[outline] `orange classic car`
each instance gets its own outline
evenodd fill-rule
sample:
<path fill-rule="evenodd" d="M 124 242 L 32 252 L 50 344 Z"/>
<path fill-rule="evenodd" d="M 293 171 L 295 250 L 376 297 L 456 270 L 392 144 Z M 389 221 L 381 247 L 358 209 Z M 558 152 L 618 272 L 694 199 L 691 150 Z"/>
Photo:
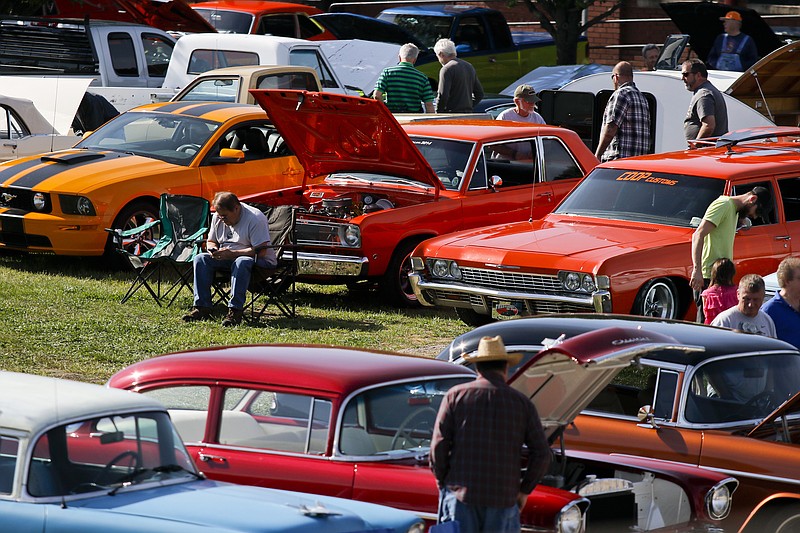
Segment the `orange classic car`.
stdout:
<path fill-rule="evenodd" d="M 747 231 L 738 231 L 733 250 L 738 276 L 748 273 L 767 274 L 775 271 L 780 260 L 798 250 L 792 243 L 800 242 L 800 128 L 768 127 L 734 131 L 716 141 L 716 146 L 613 161 L 599 165 L 544 219 L 493 226 L 444 236 L 423 242 L 412 254 L 409 281 L 422 304 L 455 307 L 462 320 L 472 326 L 493 320 L 558 312 L 605 312 L 693 319 L 695 312 L 689 281 L 691 266 L 691 237 L 710 203 L 719 196 L 743 194 L 760 185 L 771 191 L 772 203 Z"/>
<path fill-rule="evenodd" d="M 199 2 L 190 6 L 220 33 L 232 33 L 270 35 L 312 40 L 324 40 L 337 39 L 332 33 L 310 18 L 310 16 L 319 14 L 323 11 L 313 6 L 295 3 L 272 1 L 250 0 L 245 1 L 221 0 L 217 1 Z"/>
<path fill-rule="evenodd" d="M 550 211 L 598 161 L 573 131 L 557 127 L 488 120 L 421 120 L 400 125 L 383 103 L 370 99 L 324 93 L 265 90 L 250 91 L 267 112 L 282 136 L 307 170 L 303 186 L 246 197 L 247 201 L 272 205 L 287 204 L 298 206 L 297 227 L 299 274 L 306 282 L 348 284 L 360 282 L 378 283 L 388 301 L 398 305 L 416 305 L 416 298 L 408 283 L 409 254 L 421 241 L 434 236 L 468 228 L 539 218 Z"/>
<path fill-rule="evenodd" d="M 289 151 L 262 109 L 253 105 L 200 102 L 178 102 L 143 106 L 120 115 L 83 139 L 71 149 L 18 159 L 0 166 L 0 248 L 71 255 L 101 255 L 106 249 L 108 235 L 104 228 L 131 228 L 141 225 L 145 220 L 158 218 L 158 198 L 163 193 L 202 196 L 211 199 L 220 189 L 243 195 L 302 182 L 303 170 L 298 161 Z"/>

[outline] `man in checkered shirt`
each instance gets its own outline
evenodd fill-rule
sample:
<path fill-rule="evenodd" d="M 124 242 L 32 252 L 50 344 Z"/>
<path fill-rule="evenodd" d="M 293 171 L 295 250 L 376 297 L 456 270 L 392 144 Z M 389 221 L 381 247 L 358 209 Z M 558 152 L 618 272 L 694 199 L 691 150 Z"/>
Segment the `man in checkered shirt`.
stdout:
<path fill-rule="evenodd" d="M 615 90 L 608 102 L 604 111 L 602 129 L 598 145 L 595 154 L 602 162 L 628 157 L 646 154 L 650 152 L 650 115 L 649 108 L 646 98 L 633 83 L 633 66 L 627 62 L 619 62 L 612 71 L 612 79 Z"/>

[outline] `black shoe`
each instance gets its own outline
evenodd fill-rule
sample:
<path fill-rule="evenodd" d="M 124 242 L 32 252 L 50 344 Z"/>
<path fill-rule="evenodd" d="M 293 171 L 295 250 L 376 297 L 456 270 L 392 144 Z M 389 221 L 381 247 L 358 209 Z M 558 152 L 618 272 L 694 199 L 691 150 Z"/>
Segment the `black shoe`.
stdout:
<path fill-rule="evenodd" d="M 243 315 L 243 311 L 240 309 L 232 308 L 228 308 L 228 312 L 222 322 L 222 327 L 229 327 L 238 326 L 242 321 Z"/>
<path fill-rule="evenodd" d="M 194 306 L 182 317 L 183 321 L 187 322 L 191 322 L 205 320 L 209 319 L 211 316 L 211 309 L 206 307 L 202 307 Z"/>

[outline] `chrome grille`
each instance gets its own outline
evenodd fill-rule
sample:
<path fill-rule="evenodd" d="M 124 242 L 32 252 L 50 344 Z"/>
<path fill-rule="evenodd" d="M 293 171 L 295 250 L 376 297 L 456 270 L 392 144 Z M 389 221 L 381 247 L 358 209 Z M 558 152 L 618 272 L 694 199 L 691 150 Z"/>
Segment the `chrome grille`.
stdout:
<path fill-rule="evenodd" d="M 462 279 L 464 283 L 482 287 L 521 292 L 558 294 L 564 292 L 560 282 L 557 276 L 552 276 L 512 272 L 461 267 Z"/>

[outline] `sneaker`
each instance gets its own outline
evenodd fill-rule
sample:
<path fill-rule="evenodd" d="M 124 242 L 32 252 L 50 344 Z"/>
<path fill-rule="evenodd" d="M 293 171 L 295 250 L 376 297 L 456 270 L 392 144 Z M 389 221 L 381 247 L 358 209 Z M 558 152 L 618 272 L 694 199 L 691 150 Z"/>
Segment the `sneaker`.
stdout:
<path fill-rule="evenodd" d="M 195 306 L 181 318 L 186 322 L 191 322 L 210 319 L 211 315 L 211 309 L 206 307 L 199 307 Z"/>
<path fill-rule="evenodd" d="M 243 311 L 240 309 L 232 308 L 228 308 L 228 312 L 222 322 L 222 327 L 229 327 L 238 326 L 242 321 L 243 315 Z"/>

